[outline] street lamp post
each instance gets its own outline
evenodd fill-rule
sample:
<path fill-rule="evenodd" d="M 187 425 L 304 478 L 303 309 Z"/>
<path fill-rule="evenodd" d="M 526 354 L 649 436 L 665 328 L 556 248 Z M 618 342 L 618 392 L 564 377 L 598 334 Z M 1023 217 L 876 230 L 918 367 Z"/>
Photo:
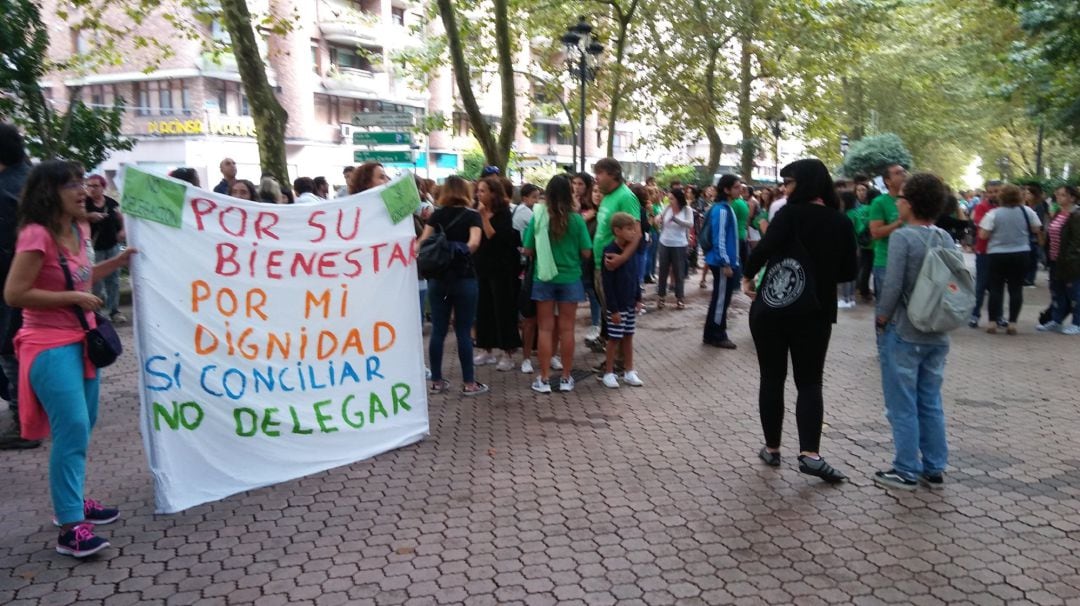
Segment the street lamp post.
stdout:
<path fill-rule="evenodd" d="M 767 120 L 771 133 L 774 137 L 774 180 L 778 183 L 780 182 L 779 175 L 779 140 L 782 132 L 781 129 L 781 123 L 783 122 L 783 118 L 779 116 L 773 116 Z"/>
<path fill-rule="evenodd" d="M 593 37 L 593 27 L 581 16 L 577 24 L 567 28 L 567 32 L 560 38 L 566 50 L 566 57 L 567 67 L 572 79 L 580 81 L 580 112 L 578 134 L 580 138 L 580 161 L 579 170 L 584 172 L 586 167 L 586 131 L 585 127 L 586 97 L 587 83 L 595 79 L 597 58 L 603 50 L 603 46 Z"/>

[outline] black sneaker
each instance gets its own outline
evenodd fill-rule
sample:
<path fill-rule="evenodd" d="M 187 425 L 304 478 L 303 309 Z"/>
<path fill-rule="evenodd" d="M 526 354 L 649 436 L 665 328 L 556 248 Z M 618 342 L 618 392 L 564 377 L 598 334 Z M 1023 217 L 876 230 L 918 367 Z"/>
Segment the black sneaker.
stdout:
<path fill-rule="evenodd" d="M 944 487 L 944 473 L 935 473 L 933 474 L 921 474 L 918 482 L 930 489 L 940 489 Z"/>
<path fill-rule="evenodd" d="M 56 547 L 56 551 L 61 554 L 72 556 L 76 558 L 83 558 L 94 554 L 110 546 L 107 540 L 94 534 L 94 528 L 92 524 L 83 523 L 75 526 L 70 530 L 59 535 Z"/>
<path fill-rule="evenodd" d="M 758 454 L 761 459 L 768 465 L 772 467 L 779 467 L 781 464 L 781 456 L 779 452 L 772 452 L 767 449 L 767 447 L 762 447 Z"/>
<path fill-rule="evenodd" d="M 881 487 L 889 489 L 896 489 L 908 491 L 913 491 L 918 487 L 918 482 L 906 478 L 901 475 L 894 469 L 876 472 L 873 477 L 874 483 Z"/>
<path fill-rule="evenodd" d="M 847 477 L 827 463 L 823 458 L 814 459 L 800 454 L 798 458 L 800 464 L 799 469 L 802 473 L 818 477 L 829 483 L 839 483 L 847 480 Z"/>

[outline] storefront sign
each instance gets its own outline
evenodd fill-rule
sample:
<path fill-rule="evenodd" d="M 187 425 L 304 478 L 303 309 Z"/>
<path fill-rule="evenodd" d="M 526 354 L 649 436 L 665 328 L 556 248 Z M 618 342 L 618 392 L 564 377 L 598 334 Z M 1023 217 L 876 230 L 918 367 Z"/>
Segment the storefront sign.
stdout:
<path fill-rule="evenodd" d="M 352 120 L 352 125 L 362 127 L 404 127 L 413 126 L 414 122 L 414 118 L 413 114 L 405 112 L 367 112 L 365 113 L 354 113 Z"/>
<path fill-rule="evenodd" d="M 139 249 L 132 266 L 140 392 L 140 425 L 155 488 L 157 512 L 170 513 L 246 491 L 348 464 L 422 440 L 429 433 L 413 222 L 392 222 L 391 210 L 419 202 L 415 191 L 383 201 L 382 197 L 410 174 L 386 186 L 313 205 L 272 205 L 240 200 L 177 182 L 185 191 L 179 228 L 133 216 L 126 223 L 131 245 Z"/>
<path fill-rule="evenodd" d="M 413 141 L 412 134 L 404 132 L 377 132 L 357 131 L 353 133 L 353 145 L 410 145 Z"/>
<path fill-rule="evenodd" d="M 178 119 L 166 120 L 157 120 L 147 123 L 147 133 L 153 135 L 170 135 L 175 136 L 211 134 L 209 135 L 255 138 L 257 133 L 253 120 L 243 117 L 236 118 L 222 117 L 215 117 L 209 120 L 195 119 L 182 120 Z"/>

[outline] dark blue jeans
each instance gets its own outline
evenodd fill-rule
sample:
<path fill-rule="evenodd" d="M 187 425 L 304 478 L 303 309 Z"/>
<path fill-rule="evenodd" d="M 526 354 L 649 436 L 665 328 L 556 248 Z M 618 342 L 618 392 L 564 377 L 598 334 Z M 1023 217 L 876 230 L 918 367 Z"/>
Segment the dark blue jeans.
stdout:
<path fill-rule="evenodd" d="M 1052 314 L 1051 319 L 1062 325 L 1071 313 L 1072 315 L 1072 324 L 1080 326 L 1080 280 L 1074 280 L 1068 283 L 1058 277 L 1055 264 L 1051 261 L 1050 270 L 1050 286 L 1052 297 Z"/>
<path fill-rule="evenodd" d="M 977 321 L 981 316 L 984 298 L 989 286 L 989 259 L 987 254 L 976 254 L 975 262 L 976 272 L 975 279 L 976 301 L 975 307 L 972 312 L 972 318 Z"/>
<path fill-rule="evenodd" d="M 442 364 L 444 341 L 449 329 L 450 316 L 453 311 L 459 361 L 462 371 L 462 381 L 467 384 L 475 381 L 473 362 L 473 348 L 471 332 L 475 320 L 478 298 L 478 284 L 476 278 L 463 278 L 459 279 L 437 279 L 429 280 L 428 296 L 432 319 L 432 330 L 429 343 L 429 362 L 431 366 L 432 381 L 442 380 Z"/>

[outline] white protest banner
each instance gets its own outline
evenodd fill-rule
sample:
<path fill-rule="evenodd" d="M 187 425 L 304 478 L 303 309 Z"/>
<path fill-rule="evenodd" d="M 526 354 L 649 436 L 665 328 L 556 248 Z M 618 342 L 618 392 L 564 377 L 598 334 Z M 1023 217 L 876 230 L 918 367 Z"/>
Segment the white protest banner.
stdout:
<path fill-rule="evenodd" d="M 358 461 L 421 440 L 429 431 L 413 225 L 411 220 L 392 221 L 388 206 L 401 205 L 408 191 L 393 184 L 346 198 L 308 205 L 274 205 L 238 200 L 127 167 L 123 180 L 129 242 L 138 249 L 132 268 L 137 347 L 140 366 L 141 430 L 155 486 L 157 512 L 169 513 L 245 491 Z"/>

